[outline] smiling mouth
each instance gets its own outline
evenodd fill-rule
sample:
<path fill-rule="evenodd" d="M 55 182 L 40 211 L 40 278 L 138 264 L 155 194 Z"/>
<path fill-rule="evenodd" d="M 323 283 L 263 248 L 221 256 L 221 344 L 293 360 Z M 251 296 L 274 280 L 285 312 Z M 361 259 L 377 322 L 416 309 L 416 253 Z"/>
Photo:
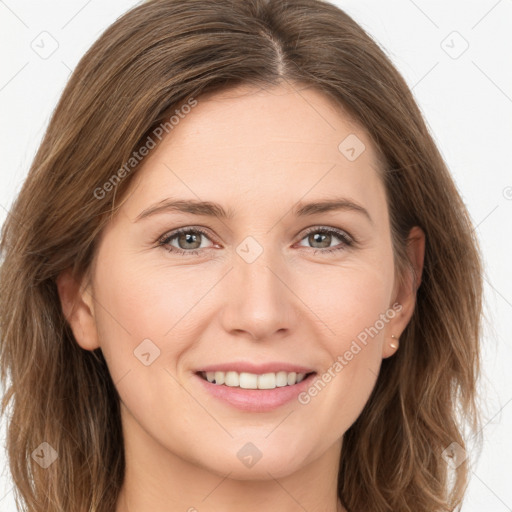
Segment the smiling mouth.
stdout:
<path fill-rule="evenodd" d="M 261 374 L 253 374 L 245 372 L 240 373 L 233 371 L 224 372 L 220 371 L 212 372 L 207 372 L 201 371 L 196 373 L 203 379 L 212 384 L 241 389 L 264 390 L 293 386 L 313 375 L 317 372 L 302 373 L 290 372 L 281 372 Z"/>

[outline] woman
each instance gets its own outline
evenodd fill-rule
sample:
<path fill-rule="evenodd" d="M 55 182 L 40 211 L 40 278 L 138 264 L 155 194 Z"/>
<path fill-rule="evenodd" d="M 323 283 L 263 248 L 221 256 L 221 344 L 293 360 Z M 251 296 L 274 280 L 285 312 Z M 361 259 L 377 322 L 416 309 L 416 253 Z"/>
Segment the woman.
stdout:
<path fill-rule="evenodd" d="M 369 36 L 346 13 L 324 1 L 153 0 L 138 6 L 117 20 L 82 58 L 63 93 L 25 183 L 2 229 L 0 282 L 1 369 L 6 390 L 2 412 L 11 404 L 6 449 L 18 499 L 32 512 L 62 510 L 108 512 L 196 510 L 449 511 L 461 506 L 470 470 L 464 427 L 477 434 L 479 421 L 475 398 L 478 375 L 482 280 L 478 245 L 465 207 L 404 80 Z"/>

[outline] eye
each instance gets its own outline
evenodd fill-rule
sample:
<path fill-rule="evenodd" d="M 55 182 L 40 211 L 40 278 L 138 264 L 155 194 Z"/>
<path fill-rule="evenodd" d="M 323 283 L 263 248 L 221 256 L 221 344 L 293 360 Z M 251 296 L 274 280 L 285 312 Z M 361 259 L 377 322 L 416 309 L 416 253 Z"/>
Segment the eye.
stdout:
<path fill-rule="evenodd" d="M 197 249 L 203 249 L 201 241 L 202 236 L 208 239 L 207 232 L 199 228 L 181 228 L 171 233 L 165 235 L 158 241 L 159 245 L 165 247 L 168 251 L 182 255 L 195 255 L 201 252 Z M 171 245 L 174 240 L 178 246 Z"/>
<path fill-rule="evenodd" d="M 355 240 L 345 232 L 335 228 L 321 227 L 313 227 L 307 231 L 306 235 L 301 239 L 303 240 L 307 238 L 307 241 L 312 244 L 318 244 L 320 247 L 311 247 L 315 249 L 314 254 L 318 252 L 324 253 L 328 253 L 345 249 L 350 246 L 354 245 Z M 334 247 L 329 247 L 333 239 L 341 240 L 342 244 Z"/>
<path fill-rule="evenodd" d="M 161 237 L 158 242 L 158 245 L 163 247 L 168 251 L 172 253 L 189 256 L 198 255 L 202 250 L 212 248 L 212 246 L 204 246 L 201 239 L 206 238 L 210 240 L 208 233 L 203 229 L 195 227 L 187 227 L 178 229 Z M 313 245 L 312 249 L 315 249 L 314 254 L 318 252 L 323 253 L 329 253 L 342 250 L 355 244 L 355 240 L 349 235 L 343 231 L 335 228 L 321 227 L 313 227 L 308 230 L 301 240 L 307 239 L 309 243 Z M 333 239 L 341 240 L 341 244 L 331 247 Z M 305 247 L 302 244 L 298 247 Z M 318 243 L 318 247 L 314 246 Z"/>

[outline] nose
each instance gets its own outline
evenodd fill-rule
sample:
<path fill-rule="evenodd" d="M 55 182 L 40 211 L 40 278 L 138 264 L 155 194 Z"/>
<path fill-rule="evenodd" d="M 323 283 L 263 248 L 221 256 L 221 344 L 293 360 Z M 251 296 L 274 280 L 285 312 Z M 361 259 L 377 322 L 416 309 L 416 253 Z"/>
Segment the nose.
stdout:
<path fill-rule="evenodd" d="M 265 250 L 255 261 L 249 262 L 235 254 L 233 268 L 227 277 L 225 285 L 226 300 L 222 313 L 222 321 L 223 327 L 228 333 L 238 336 L 244 336 L 254 340 L 261 341 L 273 338 L 288 336 L 296 328 L 298 316 L 297 297 L 293 292 L 293 287 L 289 285 L 290 275 L 282 261 L 276 254 Z"/>

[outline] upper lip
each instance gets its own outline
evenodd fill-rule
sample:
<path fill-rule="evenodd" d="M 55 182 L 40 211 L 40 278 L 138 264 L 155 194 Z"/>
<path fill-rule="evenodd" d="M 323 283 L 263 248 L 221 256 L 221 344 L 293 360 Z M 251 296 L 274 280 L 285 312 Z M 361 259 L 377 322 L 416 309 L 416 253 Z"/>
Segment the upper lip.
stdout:
<path fill-rule="evenodd" d="M 276 373 L 280 371 L 302 373 L 312 373 L 314 370 L 305 366 L 297 365 L 286 362 L 271 362 L 259 364 L 248 362 L 228 362 L 226 363 L 214 364 L 200 368 L 197 372 L 210 372 L 221 371 L 223 372 L 234 371 L 241 374 L 242 372 L 255 374 Z"/>

